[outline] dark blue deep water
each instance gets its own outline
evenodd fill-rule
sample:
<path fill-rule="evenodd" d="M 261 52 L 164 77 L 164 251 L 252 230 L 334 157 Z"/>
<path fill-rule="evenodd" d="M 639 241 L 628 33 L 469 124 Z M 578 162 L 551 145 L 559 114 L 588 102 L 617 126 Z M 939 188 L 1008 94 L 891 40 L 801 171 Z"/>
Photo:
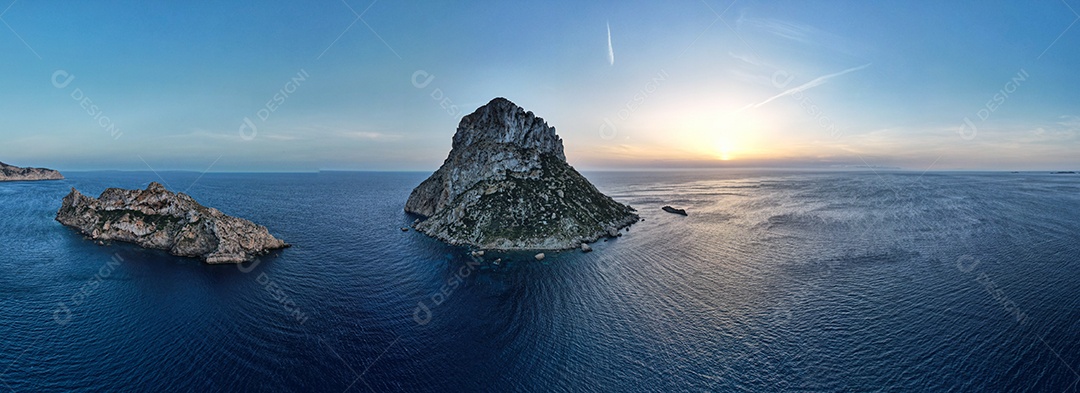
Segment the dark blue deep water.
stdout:
<path fill-rule="evenodd" d="M 427 173 L 212 174 L 162 173 L 169 189 L 188 192 L 203 204 L 264 225 L 294 247 L 241 266 L 215 266 L 121 244 L 98 246 L 52 220 L 70 186 L 95 196 L 107 187 L 142 188 L 159 177 L 154 173 L 120 172 L 70 173 L 66 181 L 0 183 L 0 391 L 352 391 L 557 391 L 1079 391 L 1080 349 L 1080 176 L 1027 173 L 838 173 L 715 171 L 679 173 L 585 173 L 602 191 L 637 208 L 645 219 L 616 240 L 595 244 L 595 253 L 559 252 L 538 263 L 528 255 L 503 255 L 504 263 L 495 267 L 491 253 L 482 260 L 402 228 L 414 220 L 401 211 L 406 197 Z M 665 203 L 688 209 L 687 218 L 660 211 Z"/>

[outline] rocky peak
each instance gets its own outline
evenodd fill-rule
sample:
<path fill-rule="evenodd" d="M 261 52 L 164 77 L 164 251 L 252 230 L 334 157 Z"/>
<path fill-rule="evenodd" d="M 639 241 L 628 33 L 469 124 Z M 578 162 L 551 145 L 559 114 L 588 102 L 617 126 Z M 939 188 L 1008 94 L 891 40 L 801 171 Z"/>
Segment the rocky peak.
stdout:
<path fill-rule="evenodd" d="M 439 173 L 423 185 L 420 194 L 427 197 L 410 197 L 405 210 L 429 217 L 480 181 L 510 177 L 535 179 L 539 177 L 543 157 L 550 157 L 559 161 L 565 161 L 562 141 L 545 121 L 504 98 L 495 98 L 461 120 L 453 138 L 452 148 Z"/>
<path fill-rule="evenodd" d="M 404 210 L 428 218 L 415 226 L 417 230 L 449 243 L 496 249 L 559 249 L 578 248 L 581 243 L 618 233 L 618 229 L 637 221 L 638 217 L 630 207 L 621 204 L 602 194 L 566 162 L 561 139 L 545 121 L 504 98 L 495 98 L 461 120 L 453 138 L 452 149 L 441 167 L 412 192 Z"/>
<path fill-rule="evenodd" d="M 555 128 L 550 126 L 541 118 L 502 97 L 497 97 L 461 120 L 454 136 L 452 150 L 460 153 L 467 152 L 469 148 L 482 148 L 500 144 L 512 145 L 517 148 L 535 150 L 539 153 L 552 155 L 565 161 L 562 141 L 556 134 Z"/>

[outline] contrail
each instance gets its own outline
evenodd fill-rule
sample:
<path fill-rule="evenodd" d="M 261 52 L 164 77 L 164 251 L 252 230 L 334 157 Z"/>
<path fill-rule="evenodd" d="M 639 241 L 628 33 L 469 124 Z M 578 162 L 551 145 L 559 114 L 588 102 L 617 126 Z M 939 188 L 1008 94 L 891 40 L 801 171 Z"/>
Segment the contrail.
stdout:
<path fill-rule="evenodd" d="M 614 63 L 614 54 L 613 50 L 611 36 L 610 25 L 611 24 L 607 23 L 607 30 L 608 48 L 608 52 L 609 62 L 612 66 Z"/>
<path fill-rule="evenodd" d="M 782 97 L 791 95 L 822 85 L 830 79 L 842 75 L 869 67 L 873 63 L 868 63 L 868 64 L 848 69 L 835 73 L 819 77 L 804 84 L 785 91 L 775 96 L 769 98 L 759 103 L 746 105 L 738 111 L 754 109 L 764 105 L 774 100 Z"/>

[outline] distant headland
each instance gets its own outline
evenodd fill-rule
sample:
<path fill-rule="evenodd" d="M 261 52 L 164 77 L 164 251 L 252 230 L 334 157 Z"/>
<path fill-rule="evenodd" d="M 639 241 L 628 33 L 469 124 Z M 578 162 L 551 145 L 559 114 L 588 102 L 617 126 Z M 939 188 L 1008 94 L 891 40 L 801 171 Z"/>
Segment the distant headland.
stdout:
<path fill-rule="evenodd" d="M 45 168 L 23 168 L 10 165 L 0 162 L 0 181 L 27 181 L 50 180 L 63 180 L 64 178 L 58 171 Z"/>

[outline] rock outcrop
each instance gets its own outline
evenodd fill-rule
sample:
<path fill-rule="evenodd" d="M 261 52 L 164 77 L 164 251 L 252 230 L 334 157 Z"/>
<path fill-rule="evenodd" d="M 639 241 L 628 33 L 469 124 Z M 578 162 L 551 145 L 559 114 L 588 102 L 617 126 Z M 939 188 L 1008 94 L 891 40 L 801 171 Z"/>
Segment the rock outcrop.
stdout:
<path fill-rule="evenodd" d="M 25 181 L 48 180 L 62 180 L 64 178 L 58 171 L 44 168 L 22 168 L 10 165 L 0 162 L 0 181 Z"/>
<path fill-rule="evenodd" d="M 130 242 L 146 248 L 165 250 L 174 255 L 200 258 L 209 264 L 245 262 L 272 250 L 290 247 L 287 243 L 273 237 L 265 227 L 244 219 L 228 216 L 216 209 L 203 206 L 186 194 L 167 191 L 161 184 L 154 182 L 144 190 L 107 189 L 96 199 L 82 194 L 74 188 L 64 199 L 55 219 L 61 223 L 76 229 L 93 240 Z"/>
<path fill-rule="evenodd" d="M 453 138 L 452 149 L 442 166 L 432 175 L 413 190 L 404 210 L 427 218 L 415 225 L 415 230 L 451 244 L 472 246 L 483 249 L 512 250 L 555 250 L 578 248 L 581 243 L 594 241 L 638 221 L 635 210 L 603 194 L 566 162 L 562 141 L 545 121 L 504 98 L 496 98 L 461 120 Z"/>
<path fill-rule="evenodd" d="M 680 209 L 669 206 L 663 206 L 662 209 L 666 212 L 680 215 L 684 216 L 688 216 L 685 210 L 684 209 Z"/>

